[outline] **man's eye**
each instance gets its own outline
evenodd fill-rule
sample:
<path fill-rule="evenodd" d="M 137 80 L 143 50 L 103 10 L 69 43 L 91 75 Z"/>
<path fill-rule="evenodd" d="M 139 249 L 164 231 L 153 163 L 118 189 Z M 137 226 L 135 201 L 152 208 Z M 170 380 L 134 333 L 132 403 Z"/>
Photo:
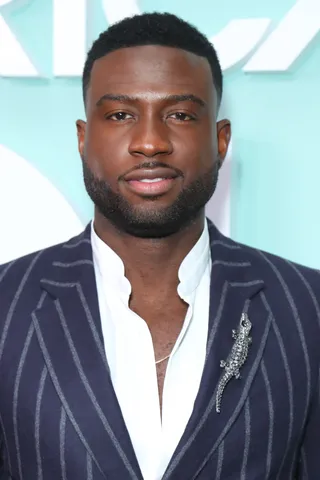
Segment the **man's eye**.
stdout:
<path fill-rule="evenodd" d="M 107 119 L 115 121 L 122 121 L 127 120 L 133 116 L 125 112 L 117 112 L 110 115 L 106 116 Z"/>
<path fill-rule="evenodd" d="M 171 113 L 170 117 L 176 119 L 174 120 L 185 121 L 190 121 L 195 119 L 196 118 L 191 115 L 187 114 L 183 112 L 176 112 L 172 114 Z"/>

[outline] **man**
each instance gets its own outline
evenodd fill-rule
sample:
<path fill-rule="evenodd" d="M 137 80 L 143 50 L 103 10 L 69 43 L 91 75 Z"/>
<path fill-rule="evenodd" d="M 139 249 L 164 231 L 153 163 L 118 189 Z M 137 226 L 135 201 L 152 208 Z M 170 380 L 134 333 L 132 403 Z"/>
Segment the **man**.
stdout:
<path fill-rule="evenodd" d="M 77 121 L 79 147 L 87 191 L 95 205 L 94 220 L 79 237 L 0 267 L 0 432 L 3 478 L 16 480 L 157 479 L 187 480 L 196 479 L 318 479 L 320 474 L 319 437 L 320 426 L 319 377 L 320 276 L 317 272 L 225 239 L 205 217 L 203 208 L 213 194 L 230 139 L 230 121 L 216 121 L 222 93 L 222 74 L 215 51 L 207 39 L 194 28 L 173 15 L 151 13 L 123 20 L 101 35 L 88 54 L 82 81 L 87 122 Z"/>

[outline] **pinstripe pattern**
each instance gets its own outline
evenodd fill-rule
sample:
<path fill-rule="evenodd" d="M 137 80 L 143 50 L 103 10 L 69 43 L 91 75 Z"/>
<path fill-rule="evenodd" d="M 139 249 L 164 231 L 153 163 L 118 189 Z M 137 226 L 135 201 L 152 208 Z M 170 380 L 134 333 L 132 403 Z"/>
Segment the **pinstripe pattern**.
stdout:
<path fill-rule="evenodd" d="M 230 267 L 236 267 L 240 268 L 245 267 L 250 267 L 252 263 L 248 262 L 233 262 L 221 260 L 216 260 L 212 262 L 212 268 L 219 265 L 221 266 Z"/>
<path fill-rule="evenodd" d="M 5 446 L 8 456 L 8 465 L 10 472 L 12 469 L 10 455 L 9 450 L 7 437 L 6 432 L 3 421 L 2 416 L 0 411 L 0 422 L 1 430 L 3 433 L 3 438 Z"/>
<path fill-rule="evenodd" d="M 76 287 L 79 295 L 80 300 L 88 322 L 93 336 L 99 351 L 102 359 L 105 364 L 107 370 L 109 373 L 109 368 L 106 357 L 104 347 L 92 317 L 92 315 L 81 285 L 78 282 L 77 284 L 68 282 L 57 282 L 51 281 L 47 279 L 43 279 L 41 283 L 57 287 L 66 288 L 71 288 Z"/>
<path fill-rule="evenodd" d="M 308 469 L 306 457 L 306 453 L 305 452 L 304 447 L 302 447 L 301 452 L 301 457 L 303 468 L 303 480 L 309 480 Z"/>
<path fill-rule="evenodd" d="M 262 285 L 263 283 L 263 281 L 259 280 L 254 280 L 256 281 L 244 282 L 230 282 L 230 286 L 235 287 L 241 287 L 239 288 Z"/>
<path fill-rule="evenodd" d="M 234 244 L 230 244 L 224 241 L 220 240 L 215 240 L 210 243 L 211 248 L 213 248 L 217 246 L 221 246 L 227 249 L 234 250 L 240 250 L 242 246 Z"/>
<path fill-rule="evenodd" d="M 16 261 L 15 260 L 7 264 L 5 268 L 3 270 L 0 275 L 0 284 L 1 282 L 4 278 L 6 274 L 9 270 L 9 269 L 13 267 Z"/>
<path fill-rule="evenodd" d="M 217 239 L 217 231 L 215 226 L 209 221 L 208 222 L 208 229 L 211 237 L 210 244 L 211 249 L 212 249 L 217 246 L 221 246 L 227 249 L 234 250 L 239 250 L 242 248 L 241 245 L 228 241 L 230 240 L 221 236 L 222 238 Z"/>
<path fill-rule="evenodd" d="M 274 417 L 274 409 L 270 384 L 267 372 L 263 359 L 261 363 L 261 368 L 264 381 L 266 389 L 268 406 L 268 411 L 269 415 L 268 416 L 269 421 L 268 434 L 268 445 L 266 463 L 266 471 L 265 480 L 269 478 L 271 466 L 272 457 L 273 443 Z"/>
<path fill-rule="evenodd" d="M 309 283 L 301 272 L 295 265 L 288 261 L 286 261 L 287 265 L 293 269 L 299 277 L 305 286 L 310 296 L 314 306 L 317 313 L 317 317 L 319 325 L 320 327 L 320 310 L 319 303 L 316 298 L 315 294 Z"/>
<path fill-rule="evenodd" d="M 207 418 L 214 405 L 215 399 L 215 393 L 210 401 L 208 408 L 197 427 L 191 438 L 190 436 L 188 443 L 185 444 L 165 474 L 163 479 L 169 478 L 170 474 L 179 463 L 181 459 L 185 454 L 188 449 L 193 442 L 195 437 Z M 227 293 L 229 286 L 226 281 L 223 286 L 219 305 L 215 319 L 214 319 L 212 328 L 208 336 L 206 360 L 207 363 L 209 356 L 216 334 L 221 318 L 223 309 L 225 304 Z M 195 477 L 198 475 L 198 471 Z"/>
<path fill-rule="evenodd" d="M 285 293 L 287 299 L 289 303 L 292 310 L 293 315 L 299 334 L 303 350 L 306 370 L 307 380 L 307 398 L 305 415 L 303 424 L 304 423 L 307 415 L 307 407 L 310 401 L 311 389 L 311 371 L 309 358 L 307 346 L 306 341 L 303 330 L 300 317 L 294 300 L 286 283 L 283 277 L 279 271 L 275 266 L 266 256 L 266 255 L 261 252 L 260 253 L 266 261 L 271 267 L 276 275 Z"/>
<path fill-rule="evenodd" d="M 290 305 L 299 335 L 303 351 L 306 371 L 307 381 L 307 390 L 305 411 L 303 421 L 304 425 L 307 417 L 308 410 L 308 406 L 310 402 L 311 390 L 311 370 L 308 351 L 304 334 L 299 314 L 296 305 L 288 287 L 283 277 L 279 271 L 271 261 L 261 252 L 259 252 L 270 266 L 278 279 L 280 284 L 284 291 L 289 304 Z M 289 441 L 288 446 L 289 448 Z"/>
<path fill-rule="evenodd" d="M 314 271 L 236 243 L 222 236 L 211 225 L 209 229 L 212 262 L 210 318 L 204 374 L 192 416 L 179 445 L 162 480 L 200 479 L 233 480 L 256 478 L 271 480 L 318 480 L 320 469 L 320 456 L 317 451 L 320 427 L 320 348 L 320 274 Z M 66 244 L 51 248 L 0 267 L 0 440 L 3 465 L 0 469 L 0 478 L 20 480 L 74 480 L 122 480 L 142 478 L 111 382 L 102 336 L 91 247 L 89 226 L 84 233 Z M 240 378 L 229 383 L 221 414 L 215 412 L 215 392 L 221 373 L 219 362 L 230 350 L 232 343 L 231 332 L 245 310 L 252 322 L 252 344 Z M 302 472 L 295 479 L 295 468 L 299 464 Z"/>
<path fill-rule="evenodd" d="M 44 284 L 51 285 L 51 286 L 64 288 L 67 287 L 69 288 L 76 287 L 77 284 L 74 282 L 58 282 L 47 279 L 42 279 L 42 283 Z"/>
<path fill-rule="evenodd" d="M 110 426 L 108 421 L 105 417 L 99 404 L 91 388 L 87 378 L 84 373 L 81 361 L 74 345 L 69 331 L 67 325 L 61 306 L 58 300 L 55 303 L 59 317 L 73 357 L 75 363 L 80 377 L 87 391 L 96 411 L 109 435 L 113 442 L 115 447 L 125 466 L 128 471 L 133 479 L 137 479 L 136 475 L 129 462 L 123 450 Z"/>
<path fill-rule="evenodd" d="M 37 467 L 37 480 L 42 480 L 43 478 L 42 465 L 40 443 L 40 416 L 43 393 L 47 376 L 47 369 L 44 365 L 40 379 L 39 386 L 37 394 L 36 406 L 35 419 L 35 444 Z M 38 303 L 37 308 L 41 308 L 44 302 L 47 295 L 47 292 L 43 292 Z M 33 323 L 31 328 L 35 329 L 34 328 Z"/>
<path fill-rule="evenodd" d="M 250 304 L 250 300 L 248 299 L 247 299 L 244 304 L 242 311 L 242 313 L 247 314 L 248 314 Z"/>
<path fill-rule="evenodd" d="M 68 249 L 74 249 L 80 246 L 80 248 L 83 244 L 87 244 L 91 246 L 91 242 L 89 238 L 82 238 L 82 239 L 74 243 L 68 243 L 63 245 L 63 248 Z"/>
<path fill-rule="evenodd" d="M 79 260 L 69 263 L 57 262 L 59 261 L 53 262 L 53 266 L 63 268 L 69 268 L 76 267 L 80 266 L 85 265 L 93 266 L 93 261 L 85 259 L 86 260 Z"/>
<path fill-rule="evenodd" d="M 219 305 L 215 319 L 211 330 L 208 336 L 207 349 L 206 357 L 206 361 L 207 363 L 211 350 L 216 334 L 222 315 L 223 309 L 225 304 L 227 293 L 229 286 L 227 282 L 226 281 L 223 287 Z"/>
<path fill-rule="evenodd" d="M 250 445 L 251 435 L 251 429 L 250 410 L 250 406 L 249 399 L 248 399 L 245 404 L 245 443 L 241 473 L 241 480 L 245 480 L 246 478 L 246 470 L 248 461 L 248 457 Z"/>
<path fill-rule="evenodd" d="M 92 461 L 92 460 L 89 454 L 87 452 L 87 480 L 93 480 Z"/>
<path fill-rule="evenodd" d="M 62 392 L 58 379 L 54 370 L 44 342 L 35 312 L 32 315 L 36 330 L 47 366 L 55 387 L 65 410 L 68 416 L 86 449 L 91 455 L 99 469 L 100 469 L 99 465 L 86 440 L 82 434 L 81 430 L 75 419 L 71 410 Z"/>
<path fill-rule="evenodd" d="M 224 458 L 224 442 L 222 442 L 219 447 L 218 452 L 218 456 L 217 469 L 216 473 L 215 480 L 220 480 L 222 471 L 223 464 Z"/>
<path fill-rule="evenodd" d="M 89 306 L 87 302 L 82 288 L 80 284 L 76 286 L 82 306 L 86 315 L 87 320 L 89 324 L 92 334 L 103 361 L 105 365 L 108 372 L 110 372 L 104 348 L 104 346 L 101 340 L 98 332 L 94 322 L 92 316 Z"/>
<path fill-rule="evenodd" d="M 34 326 L 31 324 L 28 332 L 23 350 L 21 356 L 16 376 L 14 391 L 13 404 L 13 416 L 14 434 L 16 446 L 16 450 L 17 458 L 19 473 L 19 478 L 22 480 L 23 476 L 22 475 L 22 467 L 20 449 L 18 429 L 18 423 L 17 414 L 18 402 L 19 386 L 23 368 L 28 351 L 34 331 Z"/>
<path fill-rule="evenodd" d="M 221 435 L 204 461 L 204 465 L 208 460 L 212 454 L 220 443 L 222 439 L 230 428 L 242 407 L 243 401 L 247 397 L 250 386 L 253 379 L 253 374 L 252 372 L 257 366 L 260 361 L 261 357 L 268 333 L 268 324 L 264 333 L 263 339 L 261 343 L 258 355 L 254 362 L 252 370 L 249 375 L 244 386 L 240 401 L 225 427 Z M 215 405 L 216 388 L 214 394 L 211 398 L 207 408 L 199 422 L 199 423 L 193 434 L 183 447 L 175 459 L 167 473 L 163 478 L 168 478 L 169 474 L 171 473 L 181 460 L 181 458 L 185 455 L 187 451 L 195 440 L 199 432 L 203 426 Z"/>
<path fill-rule="evenodd" d="M 37 395 L 36 407 L 35 424 L 35 443 L 37 462 L 37 480 L 43 480 L 42 463 L 41 459 L 40 438 L 40 415 L 41 405 L 43 394 L 45 383 L 47 376 L 47 370 L 44 366 L 40 380 L 39 387 Z"/>
<path fill-rule="evenodd" d="M 62 480 L 67 480 L 66 470 L 65 451 L 65 439 L 66 419 L 66 415 L 65 411 L 62 406 L 61 408 L 60 425 L 59 431 L 60 437 L 60 458 L 61 472 L 61 476 Z"/>
<path fill-rule="evenodd" d="M 264 294 L 262 294 L 263 301 L 266 307 L 270 312 L 273 321 L 272 325 L 279 345 L 286 374 L 286 378 L 288 386 L 289 410 L 289 414 L 290 422 L 288 428 L 288 436 L 285 454 L 282 461 L 281 465 L 279 469 L 279 473 L 277 478 L 280 478 L 281 471 L 285 461 L 285 458 L 289 448 L 292 436 L 294 416 L 293 386 L 292 381 L 292 377 L 287 356 L 286 353 L 283 340 L 281 334 L 277 325 L 274 320 L 274 316 L 273 315 L 269 304 Z"/>
<path fill-rule="evenodd" d="M 39 384 L 39 388 L 37 396 L 36 409 L 35 432 L 35 442 L 37 461 L 37 470 L 38 480 L 42 480 L 43 476 L 42 469 L 41 453 L 40 446 L 40 412 L 43 393 L 44 388 L 47 375 L 47 370 L 44 366 Z"/>
<path fill-rule="evenodd" d="M 42 253 L 43 252 L 39 252 L 32 260 L 24 275 L 23 276 L 21 281 L 15 293 L 13 300 L 11 304 L 5 321 L 4 326 L 1 337 L 0 344 L 0 362 L 3 352 L 4 346 L 8 332 L 14 313 L 16 307 L 24 288 L 31 273 L 36 263 L 39 259 Z"/>
<path fill-rule="evenodd" d="M 228 423 L 227 423 L 223 432 L 214 446 L 202 464 L 206 464 L 208 460 L 216 449 L 221 440 L 226 434 L 226 433 L 230 428 L 235 419 L 240 411 L 242 402 L 239 402 L 238 406 L 234 412 Z M 249 376 L 245 386 L 243 390 L 241 401 L 243 401 L 247 396 L 251 381 L 253 380 L 252 376 Z M 203 417 L 200 428 L 205 420 L 212 409 L 215 403 L 213 398 L 210 403 L 208 408 Z M 263 344 L 259 353 L 263 353 L 262 352 L 268 331 L 266 328 L 265 335 Z M 195 438 L 195 434 L 191 439 L 191 442 L 193 442 Z M 257 362 L 258 364 L 258 359 Z"/>

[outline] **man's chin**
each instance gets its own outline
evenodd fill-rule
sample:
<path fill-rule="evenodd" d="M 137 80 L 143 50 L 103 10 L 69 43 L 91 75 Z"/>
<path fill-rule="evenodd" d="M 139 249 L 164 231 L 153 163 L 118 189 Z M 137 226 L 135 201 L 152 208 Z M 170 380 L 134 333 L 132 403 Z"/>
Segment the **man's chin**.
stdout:
<path fill-rule="evenodd" d="M 173 235 L 179 231 L 176 227 L 176 225 L 167 225 L 169 224 L 158 226 L 160 225 L 152 224 L 145 225 L 139 224 L 130 224 L 123 227 L 122 229 L 129 235 L 137 238 L 152 239 L 159 239 L 166 238 Z"/>
<path fill-rule="evenodd" d="M 194 217 L 186 216 L 165 216 L 163 211 L 159 211 L 153 212 L 152 216 L 150 215 L 146 215 L 145 211 L 137 215 L 125 218 L 118 217 L 113 219 L 109 218 L 109 219 L 119 230 L 123 231 L 132 236 L 139 238 L 149 238 L 158 239 L 167 237 L 177 233 L 185 228 L 194 221 Z"/>

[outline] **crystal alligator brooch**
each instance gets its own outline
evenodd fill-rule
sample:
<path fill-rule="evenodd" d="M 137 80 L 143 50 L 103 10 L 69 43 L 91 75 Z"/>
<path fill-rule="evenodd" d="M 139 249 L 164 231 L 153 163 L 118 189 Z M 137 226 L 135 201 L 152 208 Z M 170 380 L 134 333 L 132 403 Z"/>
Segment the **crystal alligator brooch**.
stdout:
<path fill-rule="evenodd" d="M 216 412 L 220 414 L 221 408 L 221 401 L 225 389 L 230 380 L 234 377 L 239 380 L 240 376 L 240 369 L 246 361 L 248 354 L 249 346 L 252 342 L 252 339 L 249 335 L 252 325 L 246 313 L 243 313 L 237 330 L 232 330 L 232 337 L 235 341 L 233 345 L 230 353 L 226 360 L 222 360 L 220 363 L 220 367 L 225 369 L 223 375 L 222 375 L 218 384 L 216 396 Z"/>

